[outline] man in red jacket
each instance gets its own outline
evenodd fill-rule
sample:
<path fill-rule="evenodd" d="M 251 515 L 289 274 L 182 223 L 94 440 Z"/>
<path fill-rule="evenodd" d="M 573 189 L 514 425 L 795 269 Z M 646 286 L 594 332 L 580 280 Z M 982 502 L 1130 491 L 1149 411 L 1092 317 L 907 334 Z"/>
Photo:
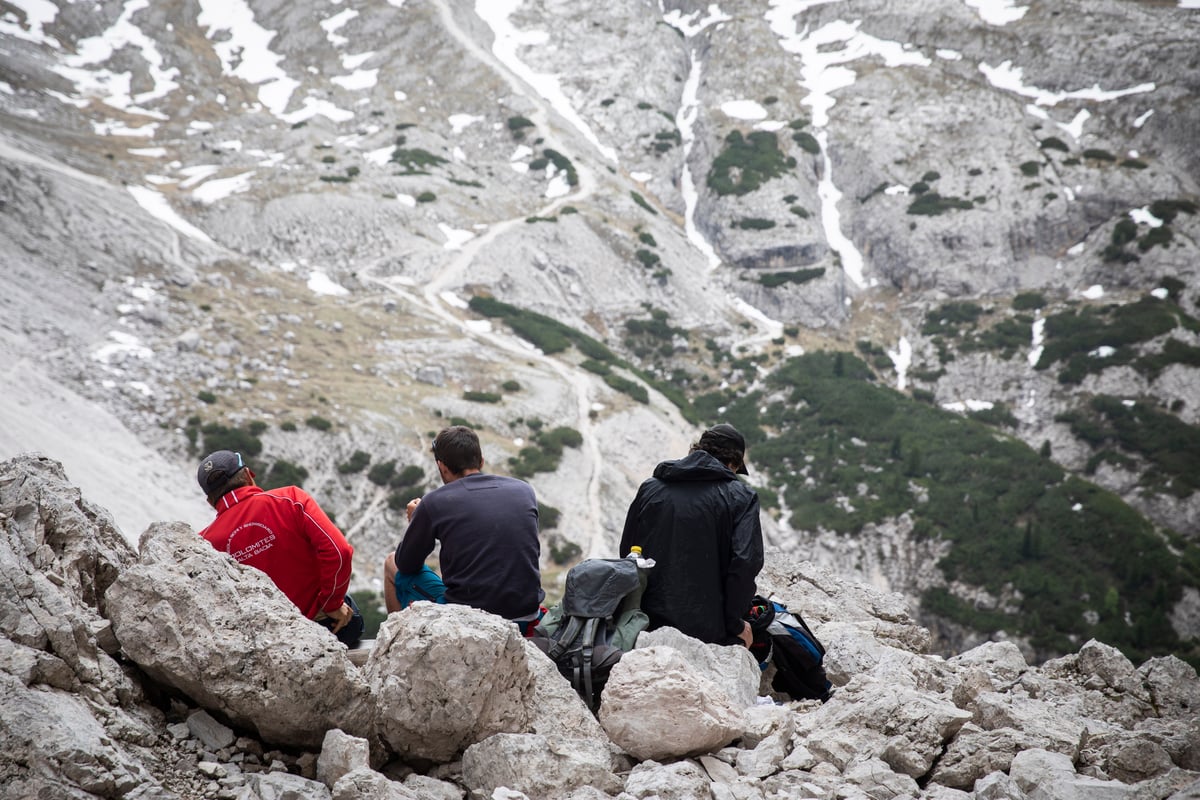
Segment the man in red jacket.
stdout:
<path fill-rule="evenodd" d="M 199 464 L 197 479 L 209 502 L 217 510 L 216 520 L 199 534 L 214 546 L 241 563 L 264 571 L 305 616 L 325 626 L 349 647 L 357 644 L 363 632 L 364 620 L 347 591 L 352 571 L 353 548 L 312 497 L 299 487 L 291 486 L 265 491 L 254 483 L 254 472 L 244 463 L 240 454 L 225 449 L 210 454 Z"/>

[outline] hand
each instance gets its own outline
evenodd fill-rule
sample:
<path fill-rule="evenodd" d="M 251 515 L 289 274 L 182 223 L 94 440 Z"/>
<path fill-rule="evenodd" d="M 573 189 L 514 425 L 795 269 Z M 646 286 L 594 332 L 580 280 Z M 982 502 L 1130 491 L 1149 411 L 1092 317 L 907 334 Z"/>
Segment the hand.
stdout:
<path fill-rule="evenodd" d="M 331 630 L 335 635 L 350 622 L 353 616 L 353 611 L 348 604 L 343 603 L 340 608 L 332 612 L 325 612 L 336 622 Z"/>
<path fill-rule="evenodd" d="M 406 515 L 408 520 L 411 521 L 414 512 L 421 501 L 421 498 L 413 498 L 406 506 Z"/>
<path fill-rule="evenodd" d="M 743 621 L 743 629 L 739 637 L 742 642 L 747 648 L 751 647 L 753 640 L 753 633 L 751 627 L 748 622 Z"/>

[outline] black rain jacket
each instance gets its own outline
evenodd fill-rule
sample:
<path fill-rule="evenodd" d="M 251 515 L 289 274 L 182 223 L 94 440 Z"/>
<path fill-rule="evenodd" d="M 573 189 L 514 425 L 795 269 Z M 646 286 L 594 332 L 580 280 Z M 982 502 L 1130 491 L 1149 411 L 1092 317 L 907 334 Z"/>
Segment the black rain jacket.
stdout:
<path fill-rule="evenodd" d="M 620 545 L 620 556 L 626 556 L 632 546 L 641 545 L 645 557 L 654 559 L 657 565 L 650 570 L 642 605 L 650 620 L 650 628 L 669 626 L 708 643 L 737 644 L 744 616 L 755 593 L 755 579 L 763 564 L 763 547 L 757 493 L 713 456 L 698 450 L 681 459 L 662 462 L 654 470 L 653 477 L 642 483 L 628 511 Z"/>

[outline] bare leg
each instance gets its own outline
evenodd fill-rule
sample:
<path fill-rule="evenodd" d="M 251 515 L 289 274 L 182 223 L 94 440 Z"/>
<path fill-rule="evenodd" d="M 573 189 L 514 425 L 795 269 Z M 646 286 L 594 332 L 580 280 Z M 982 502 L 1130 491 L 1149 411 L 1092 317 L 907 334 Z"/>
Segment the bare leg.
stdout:
<path fill-rule="evenodd" d="M 386 556 L 384 563 L 384 581 L 383 594 L 385 602 L 385 607 L 389 614 L 397 612 L 401 610 L 401 606 L 396 594 L 395 584 L 394 580 L 398 570 L 395 563 L 394 553 Z"/>

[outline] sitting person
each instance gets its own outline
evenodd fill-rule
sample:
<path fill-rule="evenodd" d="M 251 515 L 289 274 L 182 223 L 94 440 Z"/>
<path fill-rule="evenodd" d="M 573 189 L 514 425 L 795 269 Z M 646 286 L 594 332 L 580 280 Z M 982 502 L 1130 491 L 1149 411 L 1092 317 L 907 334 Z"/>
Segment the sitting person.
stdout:
<path fill-rule="evenodd" d="M 443 486 L 407 504 L 408 528 L 395 553 L 385 559 L 385 603 L 389 613 L 403 609 L 415 599 L 470 605 L 516 622 L 526 634 L 538 618 L 543 594 L 540 581 L 537 499 L 531 486 L 524 481 L 482 472 L 483 459 L 478 436 L 469 427 L 453 426 L 440 431 L 431 447 Z M 441 578 L 423 563 L 440 542 Z"/>
<path fill-rule="evenodd" d="M 651 629 L 669 625 L 701 641 L 723 645 L 740 644 L 750 647 L 753 638 L 749 623 L 742 619 L 755 593 L 755 580 L 764 562 L 759 500 L 756 491 L 737 477 L 747 473 L 744 437 L 731 425 L 724 423 L 706 429 L 684 458 L 661 462 L 641 485 L 628 510 L 618 553 L 625 557 L 635 545 L 656 562 L 642 598 L 642 608 L 649 617 Z"/>
<path fill-rule="evenodd" d="M 225 449 L 207 455 L 198 468 L 197 479 L 209 502 L 217 510 L 216 520 L 199 534 L 217 548 L 241 563 L 264 571 L 303 614 L 323 625 L 349 647 L 357 645 L 365 625 L 354 599 L 347 593 L 351 575 L 353 548 L 312 497 L 299 487 L 291 486 L 265 491 L 254 483 L 254 472 L 245 465 L 240 454 Z"/>

